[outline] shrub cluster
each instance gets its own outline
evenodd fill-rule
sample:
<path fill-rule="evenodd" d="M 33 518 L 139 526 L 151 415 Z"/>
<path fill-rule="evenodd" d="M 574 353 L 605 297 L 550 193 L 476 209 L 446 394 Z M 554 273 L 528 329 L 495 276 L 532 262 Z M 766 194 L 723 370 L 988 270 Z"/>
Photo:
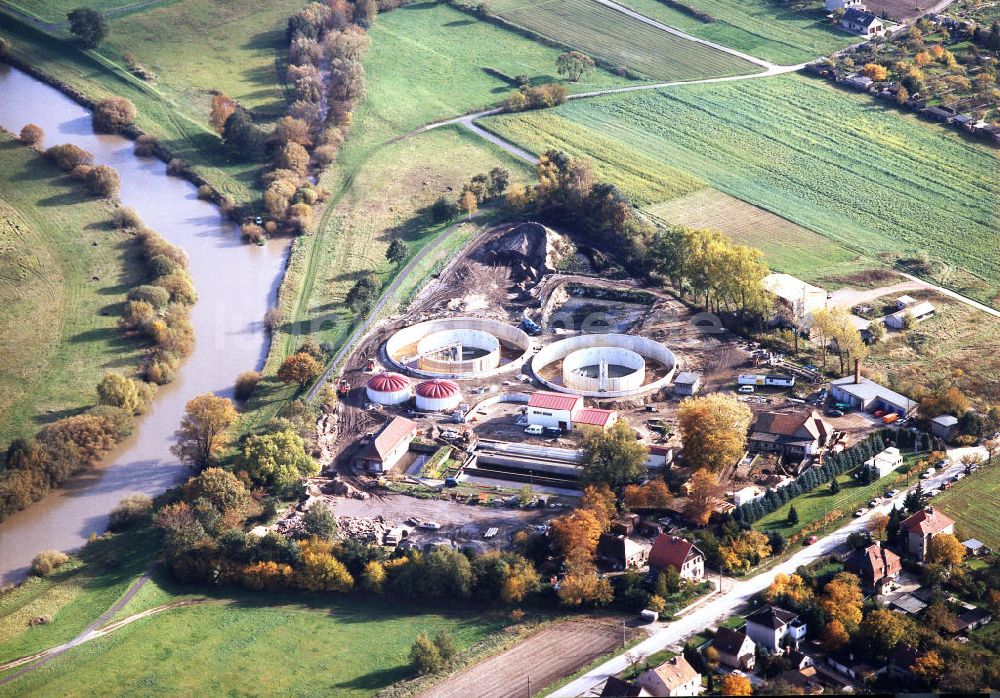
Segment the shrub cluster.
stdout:
<path fill-rule="evenodd" d="M 136 117 L 136 109 L 129 99 L 121 97 L 111 97 L 99 101 L 95 107 L 93 115 L 93 123 L 95 131 L 107 133 L 120 133 L 133 124 Z"/>
<path fill-rule="evenodd" d="M 50 574 L 69 560 L 69 556 L 59 550 L 47 550 L 36 555 L 32 561 L 31 568 L 31 573 L 40 576 L 46 576 Z"/>
<path fill-rule="evenodd" d="M 549 83 L 537 86 L 523 86 L 503 103 L 502 107 L 505 111 L 513 112 L 554 107 L 559 105 L 566 101 L 568 92 L 564 85 L 556 83 Z"/>

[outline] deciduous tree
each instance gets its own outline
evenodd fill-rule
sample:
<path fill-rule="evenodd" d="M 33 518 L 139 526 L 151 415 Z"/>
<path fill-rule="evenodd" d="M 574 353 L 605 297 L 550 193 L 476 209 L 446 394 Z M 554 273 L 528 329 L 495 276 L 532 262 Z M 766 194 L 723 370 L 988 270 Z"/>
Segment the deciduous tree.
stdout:
<path fill-rule="evenodd" d="M 95 130 L 106 133 L 120 133 L 135 122 L 136 116 L 136 109 L 131 101 L 123 97 L 109 97 L 98 102 L 94 110 L 93 123 Z"/>
<path fill-rule="evenodd" d="M 245 439 L 241 451 L 241 462 L 252 479 L 283 489 L 289 488 L 300 482 L 302 478 L 314 475 L 318 472 L 318 464 L 305 452 L 303 439 L 291 427 L 268 434 L 252 434 Z"/>
<path fill-rule="evenodd" d="M 746 447 L 747 432 L 752 416 L 749 408 L 730 394 L 717 393 L 711 395 L 686 399 L 681 404 L 677 416 L 682 436 L 685 461 L 694 468 L 705 468 L 716 471 L 733 464 L 743 455 Z"/>
<path fill-rule="evenodd" d="M 391 263 L 397 266 L 401 265 L 406 259 L 408 252 L 408 246 L 402 239 L 396 238 L 392 240 L 386 251 L 386 259 Z"/>
<path fill-rule="evenodd" d="M 605 484 L 614 490 L 621 497 L 625 486 L 637 481 L 644 472 L 647 455 L 646 449 L 635 437 L 634 433 L 624 420 L 619 420 L 608 430 L 590 429 L 586 430 L 581 445 L 582 454 L 581 463 L 584 482 Z"/>
<path fill-rule="evenodd" d="M 184 416 L 177 432 L 177 441 L 171 448 L 172 453 L 185 462 L 200 468 L 205 467 L 216 453 L 228 443 L 226 432 L 239 415 L 229 399 L 207 393 L 194 398 L 187 402 Z"/>
<path fill-rule="evenodd" d="M 595 61 L 584 53 L 577 51 L 568 51 L 561 54 L 557 59 L 557 71 L 559 75 L 565 76 L 572 82 L 576 82 L 583 76 L 593 71 L 595 67 Z"/>
<path fill-rule="evenodd" d="M 474 193 L 470 191 L 465 191 L 461 196 L 459 200 L 459 205 L 466 213 L 469 219 L 478 211 L 478 203 Z"/>
<path fill-rule="evenodd" d="M 829 652 L 834 652 L 843 647 L 851 640 L 841 620 L 833 619 L 826 624 L 823 628 L 820 635 L 821 642 L 825 650 Z"/>
<path fill-rule="evenodd" d="M 70 31 L 86 49 L 94 49 L 106 38 L 108 31 L 108 22 L 100 12 L 90 8 L 81 7 L 70 11 L 67 15 L 70 25 Z"/>
<path fill-rule="evenodd" d="M 29 123 L 22 128 L 19 135 L 19 140 L 26 145 L 35 145 L 41 142 L 44 138 L 44 131 L 39 126 Z"/>
<path fill-rule="evenodd" d="M 688 492 L 684 509 L 684 514 L 687 519 L 699 526 L 703 526 L 707 524 L 713 510 L 715 502 L 721 491 L 714 474 L 706 468 L 695 472 L 688 484 Z"/>
<path fill-rule="evenodd" d="M 862 618 L 863 595 L 860 588 L 860 581 L 857 576 L 845 572 L 841 572 L 825 585 L 822 595 L 819 600 L 819 607 L 826 615 L 828 619 L 840 621 L 844 628 L 850 632 L 857 628 Z"/>
<path fill-rule="evenodd" d="M 212 96 L 209 120 L 212 128 L 220 134 L 223 134 L 225 125 L 230 116 L 236 111 L 237 105 L 236 101 L 221 92 L 218 92 Z"/>
<path fill-rule="evenodd" d="M 285 359 L 279 368 L 277 374 L 278 379 L 285 383 L 298 383 L 300 387 L 303 387 L 322 373 L 322 365 L 312 356 L 303 352 L 299 352 Z"/>
<path fill-rule="evenodd" d="M 423 675 L 432 674 L 440 671 L 443 667 L 444 663 L 434 642 L 428 637 L 426 633 L 420 633 L 411 648 L 410 653 L 410 660 L 411 664 L 418 674 Z"/>
<path fill-rule="evenodd" d="M 941 564 L 947 567 L 956 567 L 961 565 L 965 554 L 965 548 L 953 534 L 944 533 L 934 536 L 930 541 L 925 559 L 926 564 Z"/>
<path fill-rule="evenodd" d="M 860 626 L 859 631 L 875 654 L 883 656 L 893 648 L 903 637 L 906 631 L 906 626 L 900 615 L 891 611 L 883 609 L 875 609 L 866 615 Z"/>
<path fill-rule="evenodd" d="M 723 677 L 721 693 L 725 696 L 752 696 L 752 687 L 748 677 L 732 674 L 728 674 Z"/>

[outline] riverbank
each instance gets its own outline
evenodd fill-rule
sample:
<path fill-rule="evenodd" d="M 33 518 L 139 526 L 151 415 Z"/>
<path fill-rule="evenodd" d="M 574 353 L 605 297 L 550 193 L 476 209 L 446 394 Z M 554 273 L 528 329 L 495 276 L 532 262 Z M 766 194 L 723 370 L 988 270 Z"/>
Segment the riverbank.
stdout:
<path fill-rule="evenodd" d="M 93 154 L 96 163 L 109 165 L 119 172 L 122 182 L 120 199 L 168 241 L 183 248 L 191 258 L 190 272 L 200 298 L 190 314 L 196 337 L 193 354 L 180 366 L 175 382 L 160 389 L 149 414 L 137 420 L 135 433 L 97 466 L 74 478 L 67 486 L 0 524 L 0 584 L 23 580 L 33 555 L 48 548 L 71 550 L 80 547 L 91 533 L 103 531 L 110 511 L 124 496 L 136 492 L 158 494 L 184 475 L 185 470 L 168 451 L 188 399 L 208 391 L 230 396 L 235 378 L 241 371 L 260 368 L 267 353 L 268 339 L 262 320 L 272 302 L 286 261 L 287 240 L 273 240 L 261 247 L 243 244 L 236 226 L 223 218 L 215 206 L 198 198 L 196 188 L 188 181 L 166 175 L 166 165 L 153 157 L 135 157 L 133 143 L 123 137 L 94 134 L 89 112 L 63 94 L 16 69 L 0 64 L 0 92 L 19 98 L 0 102 L 0 126 L 17 133 L 25 123 L 37 123 L 53 141 L 73 143 Z"/>

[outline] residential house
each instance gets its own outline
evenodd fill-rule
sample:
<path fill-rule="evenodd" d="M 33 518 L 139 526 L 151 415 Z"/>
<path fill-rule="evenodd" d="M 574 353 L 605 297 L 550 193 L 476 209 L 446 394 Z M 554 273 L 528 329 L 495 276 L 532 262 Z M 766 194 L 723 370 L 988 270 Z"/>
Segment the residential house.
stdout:
<path fill-rule="evenodd" d="M 410 443 L 417 433 L 417 423 L 403 417 L 397 416 L 383 426 L 362 451 L 358 458 L 359 463 L 364 470 L 375 473 L 383 473 L 391 470 L 396 464 L 408 451 Z"/>
<path fill-rule="evenodd" d="M 797 650 L 791 650 L 785 653 L 785 657 L 788 662 L 790 667 L 795 670 L 800 670 L 815 666 L 815 665 L 811 657 Z"/>
<path fill-rule="evenodd" d="M 878 479 L 884 477 L 898 468 L 903 464 L 903 457 L 898 448 L 894 447 L 889 447 L 867 461 L 863 465 L 873 468 L 877 474 Z"/>
<path fill-rule="evenodd" d="M 856 550 L 848 556 L 844 562 L 845 571 L 855 574 L 860 578 L 863 588 L 872 590 L 877 594 L 884 594 L 898 576 L 901 570 L 901 559 L 897 554 L 882 546 L 878 541 L 865 548 Z"/>
<path fill-rule="evenodd" d="M 641 568 L 646 563 L 647 553 L 645 548 L 625 535 L 616 535 L 608 533 L 602 533 L 599 539 L 596 553 L 597 559 L 613 569 L 620 570 Z"/>
<path fill-rule="evenodd" d="M 949 619 L 944 628 L 945 631 L 953 635 L 963 634 L 976 629 L 985 625 L 992 621 L 992 615 L 988 610 L 974 606 L 970 604 L 963 604 L 963 609 Z"/>
<path fill-rule="evenodd" d="M 683 656 L 676 656 L 660 665 L 643 673 L 637 678 L 636 683 L 649 692 L 653 696 L 693 696 L 701 694 L 701 676 L 687 661 Z"/>
<path fill-rule="evenodd" d="M 764 412 L 759 414 L 750 431 L 749 444 L 751 449 L 764 452 L 774 452 L 783 457 L 788 456 L 799 459 L 816 454 L 821 449 L 826 446 L 833 434 L 833 429 L 815 410 L 805 413 Z"/>
<path fill-rule="evenodd" d="M 673 388 L 675 395 L 682 396 L 691 396 L 698 392 L 700 388 L 702 379 L 702 374 L 697 372 L 681 372 L 674 378 Z"/>
<path fill-rule="evenodd" d="M 885 27 L 881 20 L 874 14 L 854 7 L 846 9 L 840 21 L 841 26 L 848 31 L 867 37 L 882 36 L 885 32 Z"/>
<path fill-rule="evenodd" d="M 690 542 L 682 538 L 666 534 L 660 534 L 655 540 L 649 554 L 648 560 L 650 568 L 662 571 L 669 567 L 676 569 L 683 580 L 698 581 L 704 576 L 704 568 L 705 556 L 699 549 Z"/>
<path fill-rule="evenodd" d="M 955 534 L 955 521 L 930 505 L 915 513 L 901 522 L 900 529 L 906 540 L 906 550 L 920 561 L 924 560 L 931 540 L 937 535 L 946 534 Z"/>
<path fill-rule="evenodd" d="M 757 644 L 772 652 L 777 652 L 786 646 L 798 647 L 798 643 L 805 636 L 807 628 L 806 624 L 796 613 L 773 606 L 766 606 L 756 611 L 746 618 L 746 633 Z"/>
<path fill-rule="evenodd" d="M 595 427 L 602 430 L 608 429 L 618 420 L 619 416 L 617 411 L 597 408 L 585 408 L 578 411 L 573 418 L 573 428 L 584 426 Z"/>
<path fill-rule="evenodd" d="M 966 131 L 971 132 L 977 120 L 975 117 L 969 114 L 959 114 L 953 118 L 952 123 L 953 125 Z"/>
<path fill-rule="evenodd" d="M 568 394 L 546 391 L 536 391 L 530 395 L 526 411 L 526 415 L 529 424 L 566 430 L 572 430 L 575 416 L 584 409 L 584 402 L 582 397 Z"/>
<path fill-rule="evenodd" d="M 731 668 L 746 671 L 753 671 L 755 664 L 755 644 L 745 633 L 719 626 L 711 645 L 718 653 L 720 663 Z"/>
<path fill-rule="evenodd" d="M 932 317 L 935 313 L 935 307 L 930 302 L 924 301 L 905 308 L 884 317 L 883 321 L 886 327 L 891 329 L 900 330 L 904 329 L 911 318 L 913 323 L 921 322 Z"/>
<path fill-rule="evenodd" d="M 849 376 L 832 381 L 830 387 L 830 396 L 834 402 L 847 404 L 850 408 L 855 409 L 875 411 L 879 409 L 896 413 L 903 417 L 908 417 L 916 411 L 917 403 L 883 386 L 860 375 L 860 364 L 856 360 L 854 376 Z"/>
<path fill-rule="evenodd" d="M 634 513 L 625 513 L 612 522 L 611 533 L 618 535 L 632 535 L 640 520 L 639 515 Z"/>
<path fill-rule="evenodd" d="M 868 657 L 849 649 L 842 649 L 827 656 L 827 663 L 837 671 L 857 682 L 863 682 L 873 679 L 887 671 L 887 666 L 869 663 Z"/>
<path fill-rule="evenodd" d="M 634 698 L 647 697 L 653 695 L 637 684 L 612 676 L 606 682 L 600 694 L 601 698 Z"/>
<path fill-rule="evenodd" d="M 762 489 L 756 486 L 751 485 L 740 489 L 732 493 L 732 500 L 734 505 L 738 507 L 746 503 L 752 502 L 763 497 L 765 493 Z"/>
<path fill-rule="evenodd" d="M 957 430 L 959 421 L 955 416 L 948 414 L 943 414 L 931 420 L 931 431 L 934 435 L 946 440 L 951 438 Z"/>

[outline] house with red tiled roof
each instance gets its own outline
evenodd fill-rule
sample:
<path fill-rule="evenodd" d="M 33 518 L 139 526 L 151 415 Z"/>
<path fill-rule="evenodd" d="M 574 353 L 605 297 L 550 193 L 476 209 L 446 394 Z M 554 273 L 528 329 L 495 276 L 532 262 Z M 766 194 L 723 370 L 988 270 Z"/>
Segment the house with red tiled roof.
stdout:
<path fill-rule="evenodd" d="M 579 396 L 549 391 L 536 391 L 530 396 L 526 412 L 528 423 L 532 425 L 569 430 L 573 428 L 575 418 L 584 408 L 583 398 Z"/>
<path fill-rule="evenodd" d="M 864 588 L 873 590 L 878 594 L 882 594 L 898 576 L 901 569 L 901 561 L 898 555 L 884 547 L 878 541 L 865 548 L 856 550 L 844 560 L 844 570 L 859 576 Z"/>
<path fill-rule="evenodd" d="M 650 568 L 663 571 L 670 566 L 677 570 L 681 578 L 696 581 L 700 580 L 704 574 L 705 555 L 692 543 L 682 538 L 666 534 L 660 534 L 654 542 L 649 554 L 648 561 Z"/>
<path fill-rule="evenodd" d="M 378 473 L 390 471 L 408 450 L 410 443 L 417 433 L 417 424 L 409 419 L 397 416 L 383 426 L 370 440 L 358 457 L 358 461 L 365 471 Z"/>
<path fill-rule="evenodd" d="M 915 513 L 900 523 L 901 532 L 905 537 L 907 551 L 915 556 L 920 561 L 924 561 L 930 542 L 935 536 L 943 534 L 955 534 L 955 521 L 933 507 L 929 506 Z"/>
<path fill-rule="evenodd" d="M 751 449 L 762 452 L 773 452 L 783 456 L 791 456 L 799 458 L 815 454 L 828 443 L 833 433 L 832 427 L 814 410 L 808 413 L 766 412 L 760 413 L 750 431 L 749 444 Z"/>

